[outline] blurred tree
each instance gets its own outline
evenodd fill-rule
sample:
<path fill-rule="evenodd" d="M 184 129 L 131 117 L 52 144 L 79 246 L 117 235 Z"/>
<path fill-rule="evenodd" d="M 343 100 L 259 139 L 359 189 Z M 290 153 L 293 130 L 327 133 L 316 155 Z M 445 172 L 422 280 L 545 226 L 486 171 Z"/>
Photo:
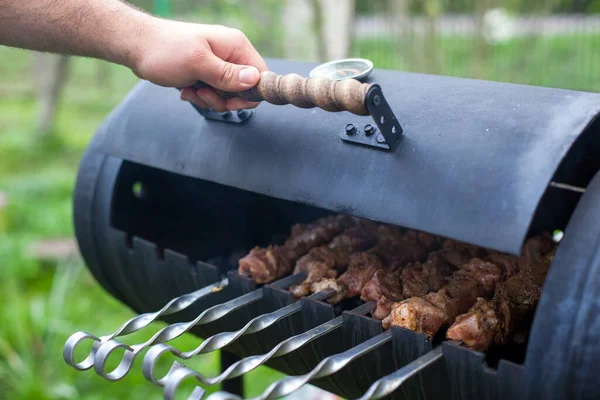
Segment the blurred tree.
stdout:
<path fill-rule="evenodd" d="M 441 53 L 439 46 L 439 40 L 437 28 L 439 18 L 443 13 L 444 9 L 442 0 L 424 0 L 424 11 L 427 18 L 427 32 L 425 40 L 426 40 L 426 61 L 423 65 L 427 68 L 424 72 L 435 74 L 441 73 L 442 66 Z"/>
<path fill-rule="evenodd" d="M 327 61 L 344 58 L 348 57 L 351 49 L 353 33 L 355 13 L 355 4 L 354 0 L 314 0 L 316 13 L 316 21 L 320 39 L 319 42 L 320 46 L 319 57 L 321 61 Z"/>
<path fill-rule="evenodd" d="M 288 59 L 301 59 L 311 61 L 315 61 L 320 58 L 318 52 L 319 51 L 317 38 L 314 31 L 314 22 L 316 17 L 313 0 L 286 0 L 283 12 L 282 19 L 284 27 L 284 57 Z"/>
<path fill-rule="evenodd" d="M 37 130 L 38 134 L 45 136 L 49 134 L 52 130 L 57 109 L 62 91 L 67 79 L 69 58 L 68 56 L 58 55 L 46 53 L 36 53 L 34 65 L 38 106 Z"/>

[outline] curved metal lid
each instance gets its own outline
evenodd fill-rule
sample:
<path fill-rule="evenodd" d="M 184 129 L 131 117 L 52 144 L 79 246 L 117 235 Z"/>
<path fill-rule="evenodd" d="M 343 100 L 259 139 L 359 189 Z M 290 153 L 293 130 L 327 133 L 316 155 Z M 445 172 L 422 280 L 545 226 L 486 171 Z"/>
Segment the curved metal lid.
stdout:
<path fill-rule="evenodd" d="M 180 101 L 176 90 L 141 82 L 112 113 L 99 130 L 96 140 L 103 152 L 122 158 L 179 173 L 272 196 L 413 228 L 502 251 L 518 253 L 538 204 L 560 162 L 575 140 L 600 111 L 600 95 L 588 93 L 389 71 L 375 70 L 368 80 L 379 84 L 405 131 L 395 152 L 388 152 L 343 141 L 337 135 L 350 122 L 360 127 L 373 122 L 369 117 L 359 117 L 346 113 L 330 113 L 320 110 L 261 104 L 250 119 L 241 125 L 205 120 L 187 103 Z M 270 69 L 281 74 L 293 72 L 306 76 L 315 64 L 268 60 Z"/>

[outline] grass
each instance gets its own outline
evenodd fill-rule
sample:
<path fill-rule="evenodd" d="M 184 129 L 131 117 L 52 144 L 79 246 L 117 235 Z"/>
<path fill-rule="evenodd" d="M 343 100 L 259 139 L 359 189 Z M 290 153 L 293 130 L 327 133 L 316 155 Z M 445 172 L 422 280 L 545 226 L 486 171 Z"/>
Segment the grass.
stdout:
<path fill-rule="evenodd" d="M 109 332 L 134 315 L 129 309 L 109 296 L 92 278 L 79 259 L 62 262 L 57 265 L 40 262 L 32 257 L 27 248 L 36 240 L 72 236 L 71 196 L 79 158 L 99 124 L 136 82 L 135 76 L 126 69 L 111 64 L 107 82 L 98 82 L 99 60 L 72 59 L 69 79 L 54 130 L 49 137 L 39 137 L 35 131 L 35 86 L 31 78 L 32 55 L 28 52 L 0 47 L 0 189 L 8 198 L 8 206 L 0 210 L 0 258 L 2 270 L 0 285 L 3 300 L 0 315 L 0 399 L 106 399 L 110 398 L 159 399 L 161 393 L 143 378 L 138 365 L 130 375 L 118 383 L 108 383 L 93 372 L 76 372 L 63 362 L 61 352 L 65 340 L 73 331 L 84 330 L 100 334 Z M 372 59 L 378 67 L 470 77 L 600 92 L 600 80 L 597 72 L 600 65 L 600 36 L 566 36 L 513 41 L 486 49 L 481 58 L 474 57 L 474 41 L 462 38 L 440 38 L 434 50 L 439 60 L 437 64 L 424 55 L 431 49 L 427 43 L 399 43 L 387 39 L 359 41 L 356 45 L 356 55 Z M 256 394 L 281 375 L 262 367 L 247 377 L 248 395 Z M 217 372 L 218 362 L 214 354 L 196 358 L 192 365 L 210 373 Z M 195 347 L 200 339 L 186 336 L 176 343 L 185 348 Z M 128 343 L 148 337 L 147 333 L 133 336 Z"/>

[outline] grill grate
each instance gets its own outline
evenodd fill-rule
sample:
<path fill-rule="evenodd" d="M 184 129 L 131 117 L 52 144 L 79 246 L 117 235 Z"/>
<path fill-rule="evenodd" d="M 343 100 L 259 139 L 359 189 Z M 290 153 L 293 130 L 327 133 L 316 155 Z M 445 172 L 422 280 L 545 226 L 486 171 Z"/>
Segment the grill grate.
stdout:
<path fill-rule="evenodd" d="M 138 315 L 123 324 L 110 335 L 98 336 L 84 332 L 74 333 L 67 341 L 63 354 L 66 362 L 80 371 L 91 369 L 108 380 L 119 380 L 129 373 L 135 359 L 147 349 L 142 366 L 143 374 L 149 381 L 162 388 L 165 399 L 173 399 L 183 380 L 194 379 L 203 386 L 229 382 L 262 365 L 271 366 L 291 376 L 272 384 L 257 399 L 276 398 L 293 392 L 309 382 L 347 398 L 378 398 L 392 394 L 390 398 L 477 398 L 482 395 L 492 399 L 502 390 L 519 391 L 513 387 L 503 388 L 501 381 L 520 379 L 522 366 L 501 360 L 496 373 L 485 366 L 485 356 L 450 342 L 437 343 L 436 339 L 398 327 L 384 331 L 380 322 L 366 315 L 376 306 L 371 302 L 357 305 L 350 300 L 334 307 L 324 301 L 332 292 L 325 291 L 297 300 L 285 289 L 300 282 L 307 276 L 303 273 L 289 276 L 259 288 L 247 278 L 230 271 L 227 277 L 190 293 L 174 298 L 157 312 Z M 225 348 L 243 357 L 216 376 L 207 376 L 184 365 L 184 360 L 199 354 Z M 144 330 L 154 321 L 168 319 L 172 322 L 143 343 L 128 345 L 116 340 L 131 333 Z M 207 339 L 196 349 L 176 349 L 167 343 L 186 332 L 192 332 Z M 156 377 L 155 364 L 164 353 L 171 353 L 179 358 L 164 377 Z M 94 340 L 91 353 L 81 363 L 74 359 L 75 349 L 85 340 Z M 114 371 L 106 371 L 106 360 L 117 349 L 125 349 L 122 361 Z M 134 238 L 133 251 L 149 252 L 152 243 Z M 240 399 L 237 393 L 217 392 L 207 398 L 213 399 Z M 198 385 L 189 399 L 205 398 L 205 391 Z M 212 272 L 217 266 L 199 263 Z M 184 257 L 166 249 L 171 258 Z M 455 382 L 470 382 L 466 385 L 457 386 Z"/>

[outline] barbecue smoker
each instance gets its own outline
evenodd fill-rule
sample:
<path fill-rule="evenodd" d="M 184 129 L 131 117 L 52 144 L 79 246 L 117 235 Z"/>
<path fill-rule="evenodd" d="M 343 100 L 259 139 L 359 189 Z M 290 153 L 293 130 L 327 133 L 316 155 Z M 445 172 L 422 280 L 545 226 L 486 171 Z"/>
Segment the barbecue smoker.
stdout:
<path fill-rule="evenodd" d="M 261 399 L 287 395 L 307 382 L 347 398 L 450 399 L 599 399 L 600 393 L 594 367 L 600 356 L 600 175 L 600 95 L 553 89 L 376 70 L 365 84 L 339 82 L 335 92 L 328 83 L 291 77 L 279 79 L 269 74 L 271 87 L 245 95 L 268 99 L 255 110 L 224 114 L 196 109 L 179 100 L 177 91 L 141 82 L 99 129 L 81 163 L 74 198 L 75 227 L 80 249 L 91 272 L 110 294 L 141 314 L 112 334 L 100 338 L 79 331 L 66 342 L 64 358 L 79 370 L 92 369 L 109 380 L 118 380 L 128 372 L 135 357 L 143 358 L 143 373 L 171 399 L 184 377 L 206 384 L 223 383 L 223 391 L 209 398 L 231 398 L 242 394 L 242 374 L 264 363 L 291 376 L 266 388 Z M 369 317 L 374 305 L 354 297 L 333 306 L 325 301 L 332 290 L 321 291 L 298 300 L 286 289 L 303 281 L 307 274 L 291 274 L 262 286 L 237 272 L 238 260 L 256 246 L 282 242 L 293 224 L 310 222 L 334 213 L 346 214 L 444 237 L 518 256 L 527 238 L 557 229 L 565 231 L 548 273 L 526 345 L 503 345 L 484 353 L 467 349 L 460 343 L 398 327 L 384 330 L 381 321 Z M 222 348 L 223 375 L 212 378 L 184 367 L 186 358 Z M 119 337 L 143 328 L 158 318 L 171 324 L 144 343 L 125 347 Z M 268 60 L 274 73 L 307 76 L 313 64 Z M 164 352 L 174 352 L 183 360 L 164 377 L 155 376 L 153 361 Z M 198 349 L 170 349 L 167 342 L 187 331 L 206 339 Z M 89 357 L 77 364 L 73 354 L 76 344 L 91 338 L 96 341 Z M 106 370 L 106 358 L 118 348 L 126 348 L 122 363 L 113 371 Z M 203 390 L 198 387 L 191 397 L 202 398 Z M 310 87 L 320 92 L 309 100 Z"/>

